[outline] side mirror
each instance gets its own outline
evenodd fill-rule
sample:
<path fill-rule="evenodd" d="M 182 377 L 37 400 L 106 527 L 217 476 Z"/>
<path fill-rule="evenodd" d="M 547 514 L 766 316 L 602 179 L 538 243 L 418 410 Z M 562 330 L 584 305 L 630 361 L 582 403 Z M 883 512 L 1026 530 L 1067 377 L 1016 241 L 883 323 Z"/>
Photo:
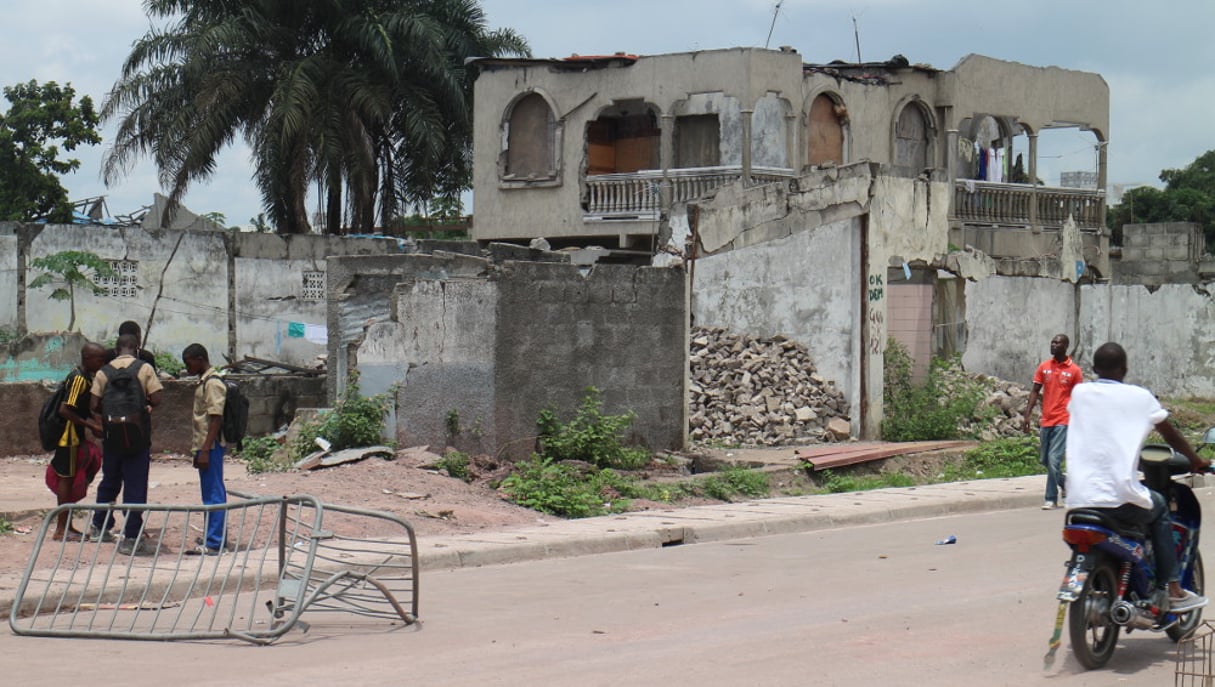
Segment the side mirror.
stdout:
<path fill-rule="evenodd" d="M 1215 426 L 1206 431 L 1198 447 L 1200 449 L 1209 445 L 1215 445 Z"/>

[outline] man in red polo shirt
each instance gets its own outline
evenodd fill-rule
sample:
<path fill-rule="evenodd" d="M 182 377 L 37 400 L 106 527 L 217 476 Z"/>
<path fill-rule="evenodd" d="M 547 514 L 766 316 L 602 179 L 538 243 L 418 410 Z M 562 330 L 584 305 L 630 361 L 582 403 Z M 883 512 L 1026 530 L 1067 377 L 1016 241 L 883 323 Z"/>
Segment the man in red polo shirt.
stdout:
<path fill-rule="evenodd" d="M 1073 388 L 1083 381 L 1083 373 L 1067 354 L 1070 342 L 1065 334 L 1057 334 L 1050 342 L 1051 357 L 1044 361 L 1037 367 L 1033 380 L 1033 386 L 1023 418 L 1023 430 L 1028 431 L 1033 410 L 1040 396 L 1042 400 L 1042 410 L 1040 436 L 1040 461 L 1047 470 L 1047 482 L 1043 509 L 1057 508 L 1061 489 L 1065 489 L 1062 469 L 1069 419 L 1068 406 Z"/>

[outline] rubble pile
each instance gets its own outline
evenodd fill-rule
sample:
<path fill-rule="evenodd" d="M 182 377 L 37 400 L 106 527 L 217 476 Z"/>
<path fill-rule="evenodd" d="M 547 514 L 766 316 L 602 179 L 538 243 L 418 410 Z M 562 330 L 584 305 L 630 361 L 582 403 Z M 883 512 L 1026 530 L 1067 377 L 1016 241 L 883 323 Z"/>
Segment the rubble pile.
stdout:
<path fill-rule="evenodd" d="M 816 374 L 813 362 L 805 346 L 782 336 L 759 338 L 732 333 L 722 328 L 694 328 L 691 335 L 690 438 L 695 443 L 719 442 L 734 445 L 781 445 L 801 442 L 846 440 L 850 433 L 849 408 L 841 392 L 830 382 Z"/>
<path fill-rule="evenodd" d="M 965 419 L 959 423 L 959 436 L 972 437 L 982 441 L 1025 436 L 1022 427 L 1023 414 L 1031 391 L 1023 385 L 987 375 L 967 372 L 956 359 L 939 370 L 946 393 L 964 385 L 970 386 L 977 385 L 982 389 L 983 399 L 977 406 L 974 417 Z M 1035 432 L 1040 419 L 1041 404 L 1038 403 L 1031 418 L 1031 427 Z"/>

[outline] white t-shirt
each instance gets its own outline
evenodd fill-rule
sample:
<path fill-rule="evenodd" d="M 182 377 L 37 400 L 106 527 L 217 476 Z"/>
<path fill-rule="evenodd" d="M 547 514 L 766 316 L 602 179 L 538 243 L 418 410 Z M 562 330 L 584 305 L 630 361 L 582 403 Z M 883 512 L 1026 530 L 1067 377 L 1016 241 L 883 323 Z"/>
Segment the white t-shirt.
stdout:
<path fill-rule="evenodd" d="M 1168 417 L 1168 413 L 1148 390 L 1137 386 L 1101 379 L 1094 382 L 1079 384 L 1073 389 L 1068 408 L 1070 419 L 1066 443 L 1066 504 L 1068 508 L 1091 507 L 1113 508 L 1128 503 L 1148 509 L 1152 508 L 1150 492 L 1139 480 L 1138 460 L 1143 441 L 1155 425 Z"/>

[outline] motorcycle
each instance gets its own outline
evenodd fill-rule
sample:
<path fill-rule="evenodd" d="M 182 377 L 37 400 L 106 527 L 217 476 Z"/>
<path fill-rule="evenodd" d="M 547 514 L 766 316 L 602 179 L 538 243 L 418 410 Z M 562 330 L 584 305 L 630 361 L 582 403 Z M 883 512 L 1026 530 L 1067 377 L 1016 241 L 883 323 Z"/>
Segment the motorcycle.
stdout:
<path fill-rule="evenodd" d="M 1063 539 L 1073 551 L 1057 596 L 1060 602 L 1055 629 L 1045 661 L 1048 668 L 1060 643 L 1065 610 L 1072 649 L 1079 662 L 1087 669 L 1102 668 L 1112 657 L 1120 631 L 1140 630 L 1165 633 L 1175 642 L 1191 634 L 1201 622 L 1202 608 L 1178 614 L 1161 609 L 1161 592 L 1156 592 L 1151 539 L 1144 528 L 1115 520 L 1107 510 L 1082 508 L 1066 512 Z M 1147 445 L 1141 450 L 1139 465 L 1145 486 L 1162 494 L 1168 503 L 1182 586 L 1201 595 L 1204 590 L 1204 567 L 1198 547 L 1202 511 L 1191 487 L 1172 478 L 1192 471 L 1188 460 L 1165 445 Z"/>

